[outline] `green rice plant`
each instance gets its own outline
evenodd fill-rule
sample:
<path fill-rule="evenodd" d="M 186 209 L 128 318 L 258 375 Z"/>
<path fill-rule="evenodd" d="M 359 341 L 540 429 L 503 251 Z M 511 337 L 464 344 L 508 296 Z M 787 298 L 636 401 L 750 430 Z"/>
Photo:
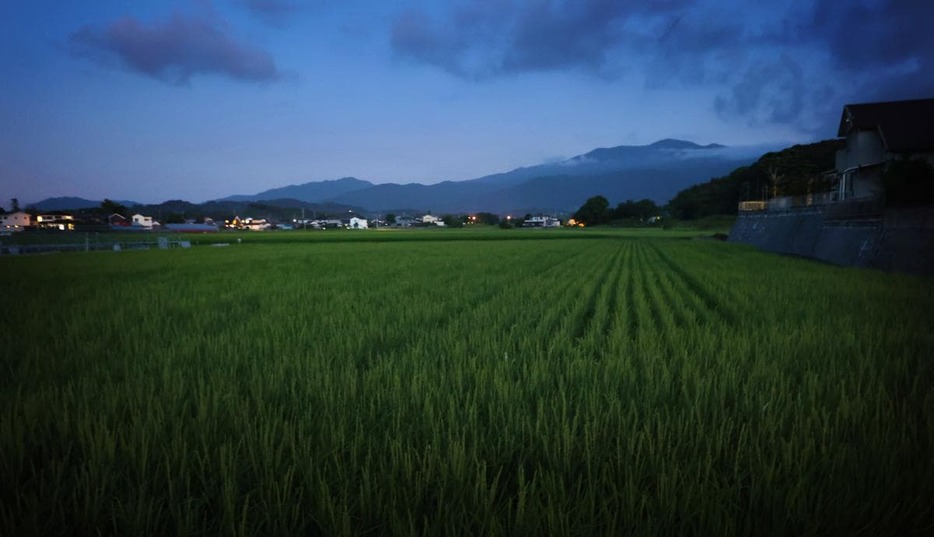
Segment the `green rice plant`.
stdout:
<path fill-rule="evenodd" d="M 0 257 L 0 295 L 13 313 L 0 321 L 0 534 L 435 534 L 468 535 L 577 534 L 585 535 L 924 534 L 934 527 L 932 449 L 934 442 L 933 281 L 921 278 L 834 267 L 757 252 L 744 246 L 626 230 L 490 231 L 434 230 L 414 232 L 254 234 L 226 248 Z"/>

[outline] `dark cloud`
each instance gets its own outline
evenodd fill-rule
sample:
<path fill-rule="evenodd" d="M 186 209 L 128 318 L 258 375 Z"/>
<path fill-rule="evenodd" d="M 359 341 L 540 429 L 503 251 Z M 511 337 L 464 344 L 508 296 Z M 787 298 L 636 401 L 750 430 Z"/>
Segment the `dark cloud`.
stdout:
<path fill-rule="evenodd" d="M 885 100 L 934 96 L 934 34 L 931 30 L 931 23 L 934 19 L 934 4 L 928 0 L 886 0 L 871 2 L 859 0 L 842 4 L 831 0 L 816 0 L 813 19 L 802 25 L 803 35 L 827 50 L 840 70 L 856 80 L 862 79 L 862 83 L 849 91 L 853 98 L 862 98 L 868 100 Z"/>
<path fill-rule="evenodd" d="M 272 81 L 280 78 L 281 74 L 270 54 L 237 41 L 225 33 L 223 25 L 214 18 L 188 18 L 175 14 L 167 22 L 147 25 L 131 17 L 124 17 L 104 27 L 84 26 L 70 35 L 71 51 L 77 56 L 109 63 L 115 58 L 128 69 L 161 80 L 181 85 L 187 84 L 194 75 L 211 74 L 223 75 L 239 81 Z"/>
<path fill-rule="evenodd" d="M 738 97 L 745 90 L 758 95 L 756 113 L 746 117 L 756 120 L 782 100 L 776 98 L 775 89 L 781 86 L 788 102 L 798 100 L 799 106 L 786 108 L 787 113 L 777 113 L 771 122 L 791 124 L 812 131 L 818 137 L 834 136 L 843 105 L 849 103 L 908 99 L 934 96 L 934 34 L 929 29 L 930 21 L 934 19 L 934 4 L 926 0 L 854 0 L 842 3 L 835 0 L 815 0 L 810 12 L 785 24 L 785 30 L 774 43 L 775 47 L 785 50 L 805 48 L 807 56 L 824 56 L 826 61 L 821 70 L 813 68 L 802 77 L 780 76 L 769 70 L 756 71 L 753 67 L 733 89 L 733 100 L 718 99 L 718 112 L 724 113 L 741 101 Z"/>
<path fill-rule="evenodd" d="M 845 102 L 926 97 L 934 96 L 934 32 L 929 28 L 934 16 L 934 3 L 929 0 L 806 0 L 797 2 L 738 5 L 720 0 L 623 2 L 614 0 L 473 0 L 459 3 L 438 19 L 418 11 L 402 14 L 394 21 L 391 45 L 398 56 L 438 67 L 461 77 L 477 80 L 514 73 L 557 70 L 577 70 L 612 78 L 628 66 L 641 71 L 648 87 L 662 87 L 668 85 L 722 87 L 720 93 L 710 105 L 722 118 L 754 124 L 782 124 L 824 135 L 831 131 Z"/>
<path fill-rule="evenodd" d="M 723 117 L 741 116 L 752 124 L 795 123 L 805 106 L 806 89 L 804 72 L 800 65 L 786 55 L 774 61 L 755 64 L 745 70 L 727 93 L 717 97 L 715 101 L 715 110 Z"/>
<path fill-rule="evenodd" d="M 392 29 L 392 48 L 399 56 L 436 66 L 461 77 L 476 79 L 511 73 L 578 68 L 600 74 L 611 64 L 609 56 L 613 49 L 631 39 L 626 25 L 632 18 L 654 18 L 675 13 L 689 2 L 685 0 L 667 0 L 643 3 L 626 3 L 615 0 L 530 0 L 510 2 L 485 0 L 475 0 L 457 5 L 448 18 L 437 21 L 418 11 L 410 11 L 397 16 Z"/>
<path fill-rule="evenodd" d="M 864 69 L 876 66 L 891 65 L 912 57 L 930 57 L 934 51 L 934 34 L 930 29 L 934 14 L 934 4 L 927 0 L 886 0 L 878 2 L 855 1 L 844 3 L 832 0 L 818 0 L 815 5 L 813 22 L 804 29 L 816 39 L 825 41 L 829 49 L 842 67 L 849 69 Z"/>
<path fill-rule="evenodd" d="M 690 13 L 672 34 L 669 42 L 662 45 L 663 54 L 647 76 L 677 78 L 691 82 L 704 81 L 722 85 L 725 89 L 714 99 L 714 109 L 721 118 L 757 125 L 774 124 L 789 125 L 820 137 L 834 136 L 842 107 L 845 103 L 927 97 L 934 95 L 934 33 L 925 28 L 934 17 L 934 3 L 914 0 L 855 0 L 843 3 L 835 0 L 815 0 L 812 5 L 795 4 L 779 19 L 766 27 L 700 19 L 702 30 L 690 26 L 702 13 Z"/>
<path fill-rule="evenodd" d="M 242 0 L 239 2 L 253 14 L 265 22 L 277 26 L 282 26 L 294 13 L 299 8 L 296 4 L 292 2 L 284 0 Z"/>

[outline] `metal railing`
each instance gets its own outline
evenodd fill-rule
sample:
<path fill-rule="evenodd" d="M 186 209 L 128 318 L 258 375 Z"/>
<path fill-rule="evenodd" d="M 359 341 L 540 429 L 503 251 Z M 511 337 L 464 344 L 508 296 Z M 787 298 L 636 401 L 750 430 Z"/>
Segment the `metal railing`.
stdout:
<path fill-rule="evenodd" d="M 885 207 L 884 200 L 877 197 L 849 199 L 841 200 L 837 191 L 797 196 L 776 197 L 766 200 L 743 201 L 739 203 L 738 208 L 740 212 L 784 212 L 795 211 L 812 208 L 822 211 L 827 219 L 842 219 L 875 218 L 881 217 Z"/>
<path fill-rule="evenodd" d="M 170 240 L 166 238 L 160 238 L 155 241 L 91 241 L 42 244 L 0 244 L 0 255 L 38 254 L 55 252 L 110 251 L 139 250 L 179 248 L 191 248 L 191 242 L 187 240 Z"/>
<path fill-rule="evenodd" d="M 767 210 L 768 206 L 768 202 L 763 200 L 758 201 L 744 201 L 739 203 L 739 212 L 750 212 L 763 211 Z"/>

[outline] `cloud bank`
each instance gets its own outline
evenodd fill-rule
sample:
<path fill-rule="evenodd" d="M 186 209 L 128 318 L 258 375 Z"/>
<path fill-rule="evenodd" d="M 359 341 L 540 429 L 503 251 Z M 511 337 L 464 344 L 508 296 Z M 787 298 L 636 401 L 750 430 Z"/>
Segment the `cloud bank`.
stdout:
<path fill-rule="evenodd" d="M 648 87 L 679 86 L 720 88 L 709 106 L 724 119 L 755 124 L 783 124 L 825 135 L 846 102 L 911 98 L 934 95 L 934 33 L 928 28 L 934 17 L 934 3 L 924 0 L 806 0 L 738 5 L 722 0 L 623 2 L 612 0 L 464 0 L 433 16 L 423 9 L 399 13 L 393 22 L 390 46 L 397 57 L 439 68 L 455 76 L 475 81 L 530 72 L 553 71 L 577 71 L 607 79 L 640 76 Z"/>
<path fill-rule="evenodd" d="M 105 26 L 85 25 L 70 35 L 69 44 L 73 55 L 98 61 L 105 65 L 111 65 L 114 59 L 131 71 L 174 84 L 187 85 L 194 76 L 211 74 L 224 76 L 238 81 L 255 82 L 275 81 L 282 76 L 269 52 L 244 44 L 226 33 L 223 23 L 213 17 L 189 18 L 176 14 L 164 22 L 148 25 L 132 17 L 123 17 Z"/>

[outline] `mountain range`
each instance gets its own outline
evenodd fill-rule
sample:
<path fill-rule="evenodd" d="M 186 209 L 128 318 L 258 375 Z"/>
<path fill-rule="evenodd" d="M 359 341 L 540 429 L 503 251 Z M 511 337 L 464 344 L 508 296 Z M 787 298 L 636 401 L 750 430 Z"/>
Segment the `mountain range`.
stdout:
<path fill-rule="evenodd" d="M 417 183 L 401 184 L 393 183 L 377 184 L 351 177 L 276 188 L 251 195 L 232 196 L 218 201 L 263 201 L 288 198 L 317 203 L 328 202 L 361 207 L 371 211 L 430 210 L 437 214 L 482 211 L 501 213 L 538 212 L 561 213 L 573 212 L 589 197 L 601 194 L 614 203 L 626 200 L 651 199 L 658 203 L 665 203 L 684 188 L 730 172 L 737 167 L 751 163 L 759 155 L 735 150 L 718 144 L 700 145 L 688 141 L 668 139 L 643 146 L 621 146 L 597 149 L 560 162 L 537 165 L 463 181 L 448 181 L 427 185 Z"/>
<path fill-rule="evenodd" d="M 357 207 L 370 212 L 430 211 L 435 214 L 485 211 L 497 213 L 571 213 L 589 197 L 600 194 L 615 204 L 627 200 L 650 199 L 663 205 L 680 191 L 753 162 L 761 153 L 748 148 L 744 150 L 715 144 L 701 145 L 684 140 L 666 139 L 648 145 L 601 148 L 558 162 L 518 168 L 510 171 L 462 181 L 446 181 L 428 185 L 416 183 L 401 184 L 393 183 L 376 184 L 352 177 L 279 187 L 254 194 L 229 196 L 208 203 L 241 202 L 267 202 L 289 200 L 312 204 L 328 204 Z M 40 210 L 75 209 L 100 204 L 79 198 L 51 198 L 32 205 Z M 127 200 L 124 205 L 135 205 Z"/>

